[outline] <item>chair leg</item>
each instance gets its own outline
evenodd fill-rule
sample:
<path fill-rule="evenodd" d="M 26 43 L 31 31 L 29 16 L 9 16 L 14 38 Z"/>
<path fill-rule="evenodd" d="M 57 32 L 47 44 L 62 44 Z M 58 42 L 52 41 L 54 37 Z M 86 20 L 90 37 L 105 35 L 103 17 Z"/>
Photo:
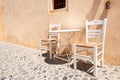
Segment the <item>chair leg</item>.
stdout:
<path fill-rule="evenodd" d="M 76 45 L 74 45 L 74 69 L 77 69 L 76 57 Z"/>
<path fill-rule="evenodd" d="M 101 67 L 105 66 L 104 65 L 104 50 L 102 53 L 102 56 Z"/>
<path fill-rule="evenodd" d="M 52 59 L 52 49 L 51 40 L 49 44 L 49 48 L 50 54 L 49 52 L 50 56 L 50 59 Z"/>
<path fill-rule="evenodd" d="M 97 46 L 95 46 L 94 49 L 94 74 L 93 72 L 94 76 L 97 76 Z"/>

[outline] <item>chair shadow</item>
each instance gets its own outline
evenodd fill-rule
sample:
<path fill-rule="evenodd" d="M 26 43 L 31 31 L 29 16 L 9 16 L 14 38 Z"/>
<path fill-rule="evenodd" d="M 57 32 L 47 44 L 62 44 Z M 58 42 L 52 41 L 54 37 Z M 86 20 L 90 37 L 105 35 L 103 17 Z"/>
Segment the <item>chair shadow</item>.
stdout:
<path fill-rule="evenodd" d="M 81 71 L 86 72 L 91 75 L 93 75 L 93 71 L 92 73 L 88 72 L 87 72 L 93 65 L 93 64 L 87 61 L 79 60 L 79 62 L 77 62 L 77 69 Z M 74 69 L 74 64 L 73 64 L 71 65 L 69 66 Z"/>
<path fill-rule="evenodd" d="M 44 61 L 49 64 L 65 64 L 69 62 L 65 61 L 55 58 L 54 59 L 52 54 L 52 59 L 50 59 L 50 57 L 48 53 L 46 53 L 41 56 L 45 57 L 45 60 Z"/>

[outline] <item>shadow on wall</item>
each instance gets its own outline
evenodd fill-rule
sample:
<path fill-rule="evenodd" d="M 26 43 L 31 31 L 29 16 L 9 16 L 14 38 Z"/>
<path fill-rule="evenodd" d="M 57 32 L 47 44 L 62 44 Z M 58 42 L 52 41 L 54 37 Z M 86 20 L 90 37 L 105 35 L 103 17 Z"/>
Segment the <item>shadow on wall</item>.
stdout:
<path fill-rule="evenodd" d="M 90 21 L 94 19 L 96 15 L 101 2 L 101 0 L 94 0 L 92 7 L 86 16 L 86 20 Z M 85 41 L 85 25 L 81 33 L 81 39 L 80 37 L 81 41 L 85 42 L 83 41 Z"/>
<path fill-rule="evenodd" d="M 87 15 L 86 18 L 88 21 L 93 20 L 94 20 L 94 19 L 97 14 L 98 9 L 99 11 L 99 7 L 104 6 L 104 8 L 99 18 L 97 19 L 103 19 L 107 17 L 108 9 L 105 8 L 105 3 L 102 5 L 99 4 L 103 1 L 99 0 L 94 0 L 93 5 L 91 9 Z"/>
<path fill-rule="evenodd" d="M 101 20 L 105 19 L 106 17 L 107 19 L 108 10 L 107 8 L 106 10 L 105 6 L 99 18 Z M 96 28 L 99 29 L 99 26 Z"/>
<path fill-rule="evenodd" d="M 96 16 L 97 14 L 97 11 L 100 9 L 98 8 L 104 6 L 103 8 L 104 8 L 101 12 L 100 16 L 97 16 L 98 18 L 98 19 L 102 20 L 107 17 L 108 11 L 109 10 L 105 8 L 105 2 L 104 5 L 102 1 L 103 0 L 94 0 L 93 4 L 91 9 L 86 17 L 87 20 L 89 21 L 94 20 Z M 100 4 L 101 2 L 102 4 L 103 5 Z"/>
<path fill-rule="evenodd" d="M 105 7 L 100 17 L 101 20 L 107 17 L 108 11 L 108 9 L 105 9 Z"/>
<path fill-rule="evenodd" d="M 87 15 L 86 18 L 88 21 L 93 20 L 95 16 L 100 5 L 101 0 L 94 0 L 93 4 L 91 9 Z"/>

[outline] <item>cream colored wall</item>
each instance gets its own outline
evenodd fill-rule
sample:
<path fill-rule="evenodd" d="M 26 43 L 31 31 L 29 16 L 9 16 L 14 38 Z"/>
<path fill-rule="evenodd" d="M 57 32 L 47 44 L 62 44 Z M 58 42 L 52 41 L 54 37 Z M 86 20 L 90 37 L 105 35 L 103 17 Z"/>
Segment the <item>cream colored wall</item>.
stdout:
<path fill-rule="evenodd" d="M 47 4 L 47 0 L 16 0 L 18 1 L 14 0 L 4 0 L 2 1 L 3 11 L 3 15 L 2 17 L 4 29 L 4 40 L 10 42 L 14 43 L 21 44 L 32 47 L 38 47 L 39 45 L 39 40 L 43 38 L 46 38 L 48 29 L 48 20 L 47 16 L 48 18 L 47 10 L 48 6 Z"/>
<path fill-rule="evenodd" d="M 20 44 L 27 46 L 34 47 L 39 47 L 39 40 L 42 39 L 47 38 L 48 24 L 55 23 L 61 23 L 62 27 L 62 29 L 75 28 L 83 28 L 83 31 L 78 33 L 73 34 L 73 36 L 71 32 L 72 37 L 68 40 L 73 44 L 75 42 L 79 42 L 84 41 L 84 29 L 85 21 L 88 20 L 98 19 L 102 19 L 106 17 L 108 18 L 107 31 L 106 37 L 105 52 L 105 63 L 108 64 L 119 64 L 120 66 L 120 58 L 119 60 L 120 54 L 119 55 L 120 49 L 119 51 L 120 40 L 119 42 L 120 37 L 119 30 L 120 30 L 119 25 L 120 25 L 119 21 L 120 13 L 119 9 L 120 1 L 118 0 L 111 0 L 112 5 L 110 10 L 107 10 L 104 8 L 105 0 L 76 0 L 78 1 L 73 0 L 69 0 L 68 7 L 68 11 L 61 11 L 52 13 L 48 13 L 48 0 L 6 0 L 2 0 L 2 9 L 3 7 L 2 14 L 2 20 L 4 36 L 4 40 L 10 42 Z M 62 40 L 60 41 L 64 44 L 66 43 L 62 41 L 65 40 L 65 37 L 63 37 L 64 35 L 67 36 L 67 34 L 62 34 Z"/>
<path fill-rule="evenodd" d="M 107 31 L 106 42 L 106 46 L 105 51 L 106 55 L 105 53 L 106 63 L 117 64 L 119 64 L 120 66 L 120 9 L 119 11 L 120 5 L 120 0 L 111 0 L 111 8 L 108 12 L 108 16 L 107 14 L 108 20 Z"/>
<path fill-rule="evenodd" d="M 2 15 L 2 9 L 1 4 L 1 0 L 0 1 L 0 41 L 3 40 L 3 34 L 2 29 L 3 31 L 2 26 L 2 17 L 1 19 Z"/>

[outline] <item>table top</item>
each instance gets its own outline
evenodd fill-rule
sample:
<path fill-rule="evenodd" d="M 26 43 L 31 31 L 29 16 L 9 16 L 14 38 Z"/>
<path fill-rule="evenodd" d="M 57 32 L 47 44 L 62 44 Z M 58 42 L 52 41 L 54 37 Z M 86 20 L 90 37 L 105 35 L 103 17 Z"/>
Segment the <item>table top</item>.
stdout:
<path fill-rule="evenodd" d="M 82 30 L 80 29 L 66 29 L 64 30 L 60 30 L 48 31 L 51 33 L 56 33 L 69 32 L 78 32 Z"/>

